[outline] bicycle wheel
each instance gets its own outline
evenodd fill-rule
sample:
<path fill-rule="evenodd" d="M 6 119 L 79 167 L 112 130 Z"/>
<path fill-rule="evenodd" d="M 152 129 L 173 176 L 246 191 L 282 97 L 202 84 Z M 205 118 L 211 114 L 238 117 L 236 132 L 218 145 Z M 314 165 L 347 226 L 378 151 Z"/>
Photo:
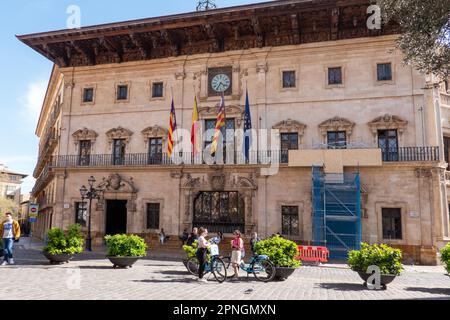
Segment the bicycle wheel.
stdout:
<path fill-rule="evenodd" d="M 229 269 L 229 268 L 231 264 L 231 257 L 227 256 L 222 258 L 221 258 L 223 262 L 224 262 L 227 269 Z"/>
<path fill-rule="evenodd" d="M 199 263 L 197 258 L 195 257 L 193 257 L 189 259 L 186 266 L 189 273 L 195 276 L 198 276 Z"/>
<path fill-rule="evenodd" d="M 263 282 L 267 282 L 271 281 L 275 278 L 276 272 L 275 266 L 274 266 L 272 262 L 266 259 L 257 259 L 251 266 L 251 268 L 256 279 Z"/>
<path fill-rule="evenodd" d="M 223 283 L 227 278 L 227 269 L 225 264 L 223 260 L 219 258 L 214 258 L 211 264 L 211 271 L 213 274 L 215 278 L 219 283 Z"/>

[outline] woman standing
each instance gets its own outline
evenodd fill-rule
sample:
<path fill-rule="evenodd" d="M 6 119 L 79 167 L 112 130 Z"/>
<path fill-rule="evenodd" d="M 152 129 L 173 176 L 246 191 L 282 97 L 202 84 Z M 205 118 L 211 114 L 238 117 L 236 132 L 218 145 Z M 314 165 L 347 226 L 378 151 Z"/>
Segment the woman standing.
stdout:
<path fill-rule="evenodd" d="M 242 253 L 244 249 L 244 242 L 242 238 L 241 232 L 237 229 L 234 233 L 234 238 L 231 243 L 232 254 L 231 258 L 232 266 L 233 264 L 234 273 L 233 277 L 230 278 L 236 280 L 238 279 L 239 270 L 242 258 Z"/>
<path fill-rule="evenodd" d="M 210 245 L 208 241 L 206 239 L 207 233 L 208 235 L 208 230 L 204 228 L 199 228 L 198 231 L 198 248 L 196 254 L 199 264 L 199 269 L 198 271 L 199 277 L 198 281 L 203 283 L 207 282 L 207 280 L 203 278 L 206 263 L 207 255 L 207 250 Z"/>

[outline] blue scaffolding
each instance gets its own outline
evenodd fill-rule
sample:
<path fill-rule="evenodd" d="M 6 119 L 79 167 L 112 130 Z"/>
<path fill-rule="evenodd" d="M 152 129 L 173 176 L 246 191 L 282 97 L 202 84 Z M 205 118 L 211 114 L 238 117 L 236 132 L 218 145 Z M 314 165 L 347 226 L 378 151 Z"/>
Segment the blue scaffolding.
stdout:
<path fill-rule="evenodd" d="M 314 245 L 327 247 L 331 253 L 331 258 L 338 259 L 346 259 L 349 250 L 361 249 L 361 192 L 360 177 L 359 173 L 325 174 L 321 167 L 313 167 L 312 196 L 313 194 L 313 239 Z"/>

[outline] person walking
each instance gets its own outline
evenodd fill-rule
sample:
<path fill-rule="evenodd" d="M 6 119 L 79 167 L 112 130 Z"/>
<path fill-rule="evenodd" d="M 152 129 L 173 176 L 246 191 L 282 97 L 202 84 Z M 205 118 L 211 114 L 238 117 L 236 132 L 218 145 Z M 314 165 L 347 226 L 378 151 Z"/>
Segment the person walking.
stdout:
<path fill-rule="evenodd" d="M 206 239 L 206 237 L 208 234 L 208 230 L 204 228 L 200 228 L 199 230 L 198 228 L 198 246 L 196 254 L 199 263 L 198 276 L 199 276 L 198 281 L 204 283 L 208 282 L 206 281 L 208 280 L 203 278 L 206 264 L 207 256 L 207 251 L 210 244 Z"/>
<path fill-rule="evenodd" d="M 240 277 L 238 276 L 244 249 L 244 240 L 243 242 L 241 231 L 237 230 L 233 233 L 234 237 L 234 238 L 231 242 L 231 247 L 232 251 L 231 262 L 234 270 L 234 274 L 231 278 L 232 280 L 236 280 Z"/>
<path fill-rule="evenodd" d="M 195 227 L 194 227 L 186 242 L 186 245 L 191 246 L 192 246 L 194 242 L 198 240 L 198 229 Z"/>
<path fill-rule="evenodd" d="M 164 229 L 162 228 L 159 234 L 160 243 L 163 245 L 164 243 L 165 245 L 166 239 L 166 235 Z"/>
<path fill-rule="evenodd" d="M 20 224 L 14 220 L 11 213 L 5 213 L 5 220 L 0 225 L 0 235 L 2 235 L 3 246 L 4 256 L 4 262 L 0 265 L 4 266 L 8 264 L 12 265 L 14 264 L 13 255 L 13 245 L 14 241 L 19 241 L 21 233 L 20 232 Z"/>
<path fill-rule="evenodd" d="M 253 255 L 256 255 L 255 249 L 255 245 L 262 240 L 259 238 L 257 233 L 255 232 L 253 232 L 251 238 L 250 242 L 251 250 Z"/>

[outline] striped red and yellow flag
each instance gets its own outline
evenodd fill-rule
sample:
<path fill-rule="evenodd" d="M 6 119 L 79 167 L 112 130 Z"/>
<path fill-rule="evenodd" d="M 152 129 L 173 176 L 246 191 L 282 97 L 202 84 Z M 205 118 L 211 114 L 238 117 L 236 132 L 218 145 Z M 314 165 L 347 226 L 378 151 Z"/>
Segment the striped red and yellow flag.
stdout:
<path fill-rule="evenodd" d="M 222 128 L 225 127 L 226 123 L 225 105 L 225 101 L 223 93 L 221 97 L 221 102 L 216 124 L 214 137 L 213 140 L 211 147 L 211 155 L 214 156 L 217 151 L 219 139 L 222 133 Z"/>
<path fill-rule="evenodd" d="M 194 156 L 198 155 L 202 150 L 202 143 L 201 130 L 199 118 L 198 108 L 197 97 L 195 97 L 193 113 L 192 119 L 191 138 L 191 143 L 193 148 L 193 152 Z"/>
<path fill-rule="evenodd" d="M 174 100 L 172 99 L 171 107 L 170 120 L 168 138 L 168 157 L 171 158 L 173 153 L 174 145 L 174 132 L 176 131 L 177 127 L 176 115 L 175 111 Z"/>

